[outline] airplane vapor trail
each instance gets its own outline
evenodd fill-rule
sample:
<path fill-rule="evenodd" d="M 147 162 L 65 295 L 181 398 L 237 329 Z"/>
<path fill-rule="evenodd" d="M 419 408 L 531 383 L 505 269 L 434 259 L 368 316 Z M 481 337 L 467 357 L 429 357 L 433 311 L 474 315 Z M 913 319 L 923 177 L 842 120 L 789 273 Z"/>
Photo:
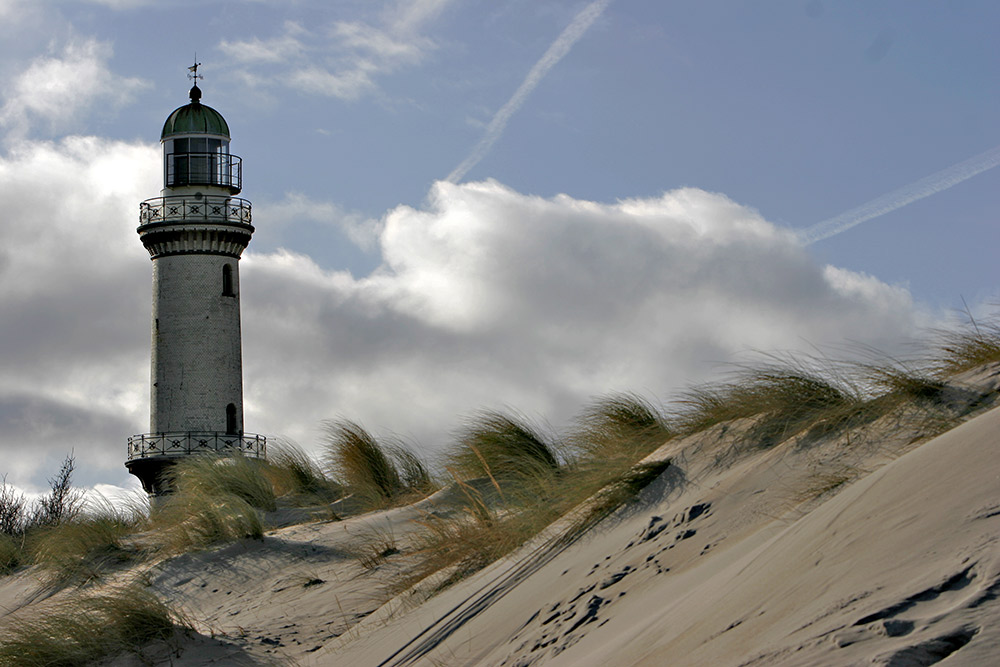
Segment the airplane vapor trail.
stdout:
<path fill-rule="evenodd" d="M 841 233 L 857 225 L 947 189 L 972 177 L 1000 165 L 1000 145 L 989 150 L 868 202 L 861 206 L 816 224 L 800 232 L 799 238 L 803 245 L 809 245 Z"/>
<path fill-rule="evenodd" d="M 446 181 L 454 183 L 464 177 L 466 173 L 482 160 L 502 134 L 512 115 L 516 113 L 547 73 L 563 58 L 610 4 L 612 0 L 595 0 L 581 11 L 557 38 L 530 71 L 514 94 L 494 116 L 488 125 L 484 135 L 468 156 L 447 176 Z"/>

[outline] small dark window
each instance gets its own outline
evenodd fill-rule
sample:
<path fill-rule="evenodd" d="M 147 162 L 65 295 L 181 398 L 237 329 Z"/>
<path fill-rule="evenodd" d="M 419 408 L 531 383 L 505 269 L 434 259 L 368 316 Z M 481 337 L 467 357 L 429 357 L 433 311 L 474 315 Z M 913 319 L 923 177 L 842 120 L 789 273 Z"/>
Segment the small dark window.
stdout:
<path fill-rule="evenodd" d="M 236 407 L 232 402 L 226 406 L 226 430 L 227 434 L 237 434 L 239 431 L 237 422 Z"/>
<path fill-rule="evenodd" d="M 230 264 L 225 264 L 222 269 L 222 288 L 223 286 L 222 295 L 225 296 L 235 296 L 234 288 L 233 284 L 232 267 Z"/>

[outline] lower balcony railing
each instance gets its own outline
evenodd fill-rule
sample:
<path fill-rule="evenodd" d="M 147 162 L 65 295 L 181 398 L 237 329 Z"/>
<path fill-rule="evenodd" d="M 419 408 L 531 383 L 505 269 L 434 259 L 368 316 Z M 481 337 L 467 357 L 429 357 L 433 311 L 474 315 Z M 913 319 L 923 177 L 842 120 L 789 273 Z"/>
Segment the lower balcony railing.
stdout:
<path fill-rule="evenodd" d="M 209 453 L 230 454 L 238 454 L 249 457 L 263 459 L 266 455 L 266 437 L 251 433 L 231 434 L 220 432 L 167 432 L 133 435 L 128 440 L 128 460 L 159 456 L 178 456 Z"/>

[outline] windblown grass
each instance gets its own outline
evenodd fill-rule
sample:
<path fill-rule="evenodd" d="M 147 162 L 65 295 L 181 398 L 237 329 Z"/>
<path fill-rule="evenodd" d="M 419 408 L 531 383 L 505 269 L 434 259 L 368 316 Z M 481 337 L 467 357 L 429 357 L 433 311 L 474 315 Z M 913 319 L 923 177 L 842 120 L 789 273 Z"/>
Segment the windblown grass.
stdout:
<path fill-rule="evenodd" d="M 811 360 L 791 357 L 737 369 L 731 380 L 720 385 L 695 387 L 682 394 L 678 402 L 680 408 L 677 418 L 680 430 L 687 434 L 703 431 L 715 425 L 747 418 L 755 419 L 754 424 L 746 438 L 757 447 L 770 447 L 806 430 L 830 433 L 851 424 L 853 419 L 863 415 L 867 396 L 852 378 L 830 366 L 823 370 Z"/>
<path fill-rule="evenodd" d="M 396 469 L 403 487 L 409 491 L 424 496 L 440 487 L 432 477 L 424 461 L 402 443 L 397 441 L 386 446 L 386 450 Z"/>
<path fill-rule="evenodd" d="M 53 526 L 43 526 L 30 531 L 26 538 L 32 562 L 41 566 L 50 574 L 52 584 L 84 583 L 100 578 L 105 571 L 140 559 L 145 554 L 128 538 L 146 527 L 148 519 L 146 505 L 137 497 L 129 501 L 121 501 L 116 505 L 103 498 L 93 499 L 74 517 Z"/>
<path fill-rule="evenodd" d="M 449 469 L 465 499 L 461 512 L 452 516 L 426 516 L 421 522 L 424 529 L 417 537 L 414 546 L 419 562 L 406 585 L 436 572 L 449 572 L 435 587 L 438 591 L 522 546 L 567 513 L 605 488 L 599 500 L 571 531 L 576 535 L 626 502 L 665 470 L 669 463 L 654 463 L 634 469 L 632 464 L 671 436 L 661 411 L 631 393 L 604 397 L 585 410 L 566 440 L 566 449 L 574 457 L 560 466 L 556 445 L 550 444 L 525 419 L 494 412 L 480 413 L 459 435 L 448 456 Z M 488 479 L 498 493 L 491 501 L 464 479 Z"/>
<path fill-rule="evenodd" d="M 238 495 L 217 492 L 211 493 L 177 492 L 167 497 L 162 504 L 154 509 L 151 516 L 152 530 L 148 538 L 157 549 L 170 553 L 180 553 L 222 542 L 228 542 L 246 538 L 262 539 L 264 531 L 264 525 L 258 510 Z"/>
<path fill-rule="evenodd" d="M 544 478 L 559 468 L 553 445 L 546 441 L 537 428 L 520 415 L 510 415 L 495 411 L 482 411 L 471 418 L 459 434 L 456 442 L 447 455 L 447 469 L 463 479 L 479 478 L 488 476 L 500 483 L 521 483 L 540 477 Z"/>
<path fill-rule="evenodd" d="M 319 465 L 298 445 L 289 441 L 278 441 L 269 444 L 267 476 L 273 487 L 276 495 L 280 497 L 292 497 L 299 500 L 298 504 L 330 503 L 343 495 L 343 488 L 334 481 L 328 478 Z"/>
<path fill-rule="evenodd" d="M 936 342 L 941 352 L 938 364 L 938 373 L 945 376 L 958 373 L 988 364 L 1000 361 L 1000 322 L 996 316 L 983 322 L 977 322 L 970 314 L 968 323 L 963 328 L 952 330 L 940 330 L 936 332 Z"/>
<path fill-rule="evenodd" d="M 7 619 L 0 631 L 0 667 L 76 667 L 128 652 L 141 654 L 142 647 L 152 641 L 171 639 L 175 628 L 187 625 L 146 589 L 136 585 L 103 591 L 98 595 L 77 595 L 53 608 L 25 613 Z"/>
<path fill-rule="evenodd" d="M 25 560 L 25 556 L 23 546 L 23 541 L 19 538 L 4 533 L 0 533 L 0 576 L 11 573 L 21 565 Z"/>
<path fill-rule="evenodd" d="M 385 505 L 405 491 L 405 486 L 391 458 L 373 436 L 361 426 L 351 420 L 329 420 L 324 423 L 326 431 L 326 450 L 328 467 L 336 478 L 354 495 L 373 505 Z"/>
<path fill-rule="evenodd" d="M 218 543 L 246 538 L 259 539 L 263 538 L 264 526 L 259 510 L 272 510 L 276 508 L 274 489 L 266 476 L 264 462 L 242 457 L 224 458 L 197 456 L 179 462 L 170 470 L 173 493 L 163 497 L 153 510 L 150 517 L 152 529 L 148 537 L 156 547 L 171 553 L 177 553 Z"/>
<path fill-rule="evenodd" d="M 194 456 L 186 458 L 175 465 L 170 472 L 172 488 L 177 496 L 190 495 L 197 497 L 214 496 L 221 497 L 236 496 L 251 506 L 266 511 L 274 510 L 276 506 L 274 488 L 265 473 L 265 464 L 257 459 L 240 456 L 231 456 L 222 458 L 213 456 Z"/>
<path fill-rule="evenodd" d="M 591 462 L 608 461 L 619 461 L 628 466 L 662 444 L 673 436 L 673 432 L 662 410 L 643 397 L 630 393 L 620 393 L 601 397 L 583 410 L 566 439 L 568 449 L 578 457 Z"/>
<path fill-rule="evenodd" d="M 432 491 L 436 486 L 424 462 L 397 438 L 383 444 L 361 426 L 351 420 L 341 419 L 324 421 L 326 432 L 326 464 L 332 475 L 343 485 L 346 490 L 366 508 L 380 508 L 407 501 Z"/>

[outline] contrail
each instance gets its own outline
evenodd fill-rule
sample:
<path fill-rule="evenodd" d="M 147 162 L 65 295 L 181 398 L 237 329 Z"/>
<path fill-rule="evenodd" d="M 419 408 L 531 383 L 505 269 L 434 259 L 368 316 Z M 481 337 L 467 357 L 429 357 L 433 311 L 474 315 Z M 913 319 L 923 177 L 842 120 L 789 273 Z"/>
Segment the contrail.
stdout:
<path fill-rule="evenodd" d="M 972 177 L 1000 165 L 1000 145 L 987 151 L 875 199 L 861 206 L 816 224 L 802 231 L 798 235 L 803 245 L 808 245 L 841 233 L 863 222 L 883 215 L 914 202 L 947 189 Z"/>
<path fill-rule="evenodd" d="M 612 0 L 596 0 L 583 9 L 563 31 L 533 67 L 515 93 L 494 116 L 488 125 L 484 135 L 468 156 L 447 176 L 446 181 L 454 183 L 464 177 L 466 173 L 482 160 L 500 137 L 513 114 L 517 112 L 531 93 L 549 71 L 563 58 L 610 4 Z"/>

